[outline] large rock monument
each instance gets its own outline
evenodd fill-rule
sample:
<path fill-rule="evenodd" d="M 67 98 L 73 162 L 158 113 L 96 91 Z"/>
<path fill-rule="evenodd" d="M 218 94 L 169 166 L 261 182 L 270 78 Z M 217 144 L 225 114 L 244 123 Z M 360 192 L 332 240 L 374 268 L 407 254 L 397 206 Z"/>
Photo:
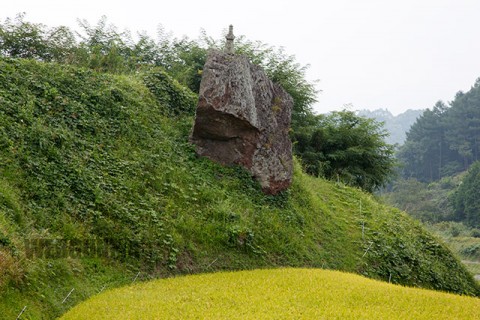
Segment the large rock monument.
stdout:
<path fill-rule="evenodd" d="M 196 114 L 196 118 L 191 137 L 191 142 L 195 144 L 197 154 L 204 156 L 225 165 L 237 164 L 247 168 L 260 183 L 264 192 L 268 194 L 275 194 L 290 187 L 293 169 L 292 160 L 292 146 L 288 134 L 290 124 L 293 101 L 289 94 L 281 87 L 271 81 L 260 67 L 252 64 L 243 56 L 234 54 L 232 25 L 230 31 L 226 38 L 227 42 L 224 52 L 213 50 L 209 52 L 203 71 Z"/>

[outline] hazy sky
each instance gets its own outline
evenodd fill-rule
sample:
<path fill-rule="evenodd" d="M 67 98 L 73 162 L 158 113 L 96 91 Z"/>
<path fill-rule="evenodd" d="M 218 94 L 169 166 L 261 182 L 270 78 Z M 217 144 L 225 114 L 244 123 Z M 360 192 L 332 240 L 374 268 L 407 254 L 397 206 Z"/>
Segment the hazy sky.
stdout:
<path fill-rule="evenodd" d="M 234 33 L 278 47 L 283 46 L 287 53 L 295 55 L 301 64 L 310 64 L 308 79 L 319 79 L 318 89 L 322 90 L 315 108 L 318 112 L 337 110 L 349 105 L 351 109 L 367 109 L 386 108 L 396 114 L 410 108 L 418 109 L 432 107 L 437 100 L 451 101 L 458 90 L 468 91 L 480 74 L 480 0 L 474 0 L 307 0 L 286 1 L 234 0 L 149 1 L 145 0 L 127 1 L 84 0 L 80 1 L 56 0 L 2 0 L 0 7 L 0 20 L 14 16 L 20 12 L 26 12 L 27 21 L 40 22 L 52 27 L 62 25 L 77 28 L 76 18 L 85 19 L 94 25 L 103 14 L 121 30 L 146 31 L 155 39 L 157 27 L 161 24 L 168 31 L 179 37 L 186 35 L 191 38 L 198 38 L 201 27 L 212 37 L 219 38 L 229 24 L 234 24 Z"/>

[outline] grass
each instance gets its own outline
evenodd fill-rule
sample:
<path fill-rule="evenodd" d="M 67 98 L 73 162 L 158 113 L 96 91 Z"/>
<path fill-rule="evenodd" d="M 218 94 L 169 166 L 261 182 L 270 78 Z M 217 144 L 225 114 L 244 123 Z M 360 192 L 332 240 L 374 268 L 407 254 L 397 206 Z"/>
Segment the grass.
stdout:
<path fill-rule="evenodd" d="M 86 319 L 293 319 L 460 319 L 478 319 L 480 315 L 480 299 L 420 289 L 403 287 L 369 279 L 353 274 L 315 269 L 277 269 L 207 274 L 159 280 L 134 285 L 109 291 L 96 296 L 82 303 L 59 319 L 63 320 Z"/>

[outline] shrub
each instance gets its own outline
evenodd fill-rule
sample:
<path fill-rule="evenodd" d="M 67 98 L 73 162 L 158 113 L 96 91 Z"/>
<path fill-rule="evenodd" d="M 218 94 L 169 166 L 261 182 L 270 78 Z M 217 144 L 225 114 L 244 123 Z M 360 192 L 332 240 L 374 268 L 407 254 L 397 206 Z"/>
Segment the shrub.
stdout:
<path fill-rule="evenodd" d="M 188 89 L 179 84 L 179 83 L 164 71 L 158 68 L 156 68 L 148 72 L 144 77 L 144 83 L 162 105 L 166 107 L 172 115 L 194 115 L 196 106 L 197 99 L 198 99 L 196 95 Z"/>

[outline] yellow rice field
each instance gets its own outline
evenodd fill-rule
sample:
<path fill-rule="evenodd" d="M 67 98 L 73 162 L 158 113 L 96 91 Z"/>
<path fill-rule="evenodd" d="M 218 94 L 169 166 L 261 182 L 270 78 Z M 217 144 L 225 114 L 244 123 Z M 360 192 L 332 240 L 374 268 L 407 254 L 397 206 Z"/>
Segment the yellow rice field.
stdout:
<path fill-rule="evenodd" d="M 480 299 L 421 289 L 403 287 L 369 279 L 353 274 L 317 269 L 289 269 L 261 270 L 204 274 L 157 280 L 107 291 L 91 298 L 77 306 L 64 315 L 61 319 L 194 319 L 403 319 L 426 319 L 430 320 L 449 319 L 480 319 Z"/>

